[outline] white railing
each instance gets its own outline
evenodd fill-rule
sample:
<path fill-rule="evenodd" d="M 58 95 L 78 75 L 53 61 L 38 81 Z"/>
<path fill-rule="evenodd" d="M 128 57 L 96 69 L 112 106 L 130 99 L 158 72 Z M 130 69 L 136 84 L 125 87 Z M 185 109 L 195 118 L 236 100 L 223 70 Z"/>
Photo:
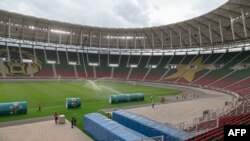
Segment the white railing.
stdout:
<path fill-rule="evenodd" d="M 193 122 L 187 121 L 189 122 L 181 122 L 177 124 L 166 123 L 167 125 L 183 130 L 195 133 L 200 133 L 205 132 L 209 130 L 213 129 L 219 126 L 219 118 L 222 117 L 226 117 L 237 116 L 243 114 L 250 113 L 250 103 L 248 102 L 239 102 L 236 100 L 234 100 L 224 107 L 218 108 L 215 110 L 210 110 L 209 114 L 201 115 L 203 116 L 195 118 L 194 117 Z M 203 127 L 202 125 L 203 123 Z"/>

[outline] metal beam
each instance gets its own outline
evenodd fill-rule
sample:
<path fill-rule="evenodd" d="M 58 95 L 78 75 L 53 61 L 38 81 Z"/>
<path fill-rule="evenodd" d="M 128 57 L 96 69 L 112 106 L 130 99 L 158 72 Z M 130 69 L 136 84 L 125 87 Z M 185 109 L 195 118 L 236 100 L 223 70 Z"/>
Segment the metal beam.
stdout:
<path fill-rule="evenodd" d="M 210 14 L 213 14 L 219 16 L 221 18 L 223 18 L 230 21 L 228 22 L 230 22 L 231 19 L 227 17 L 220 14 L 215 13 L 211 12 Z M 235 36 L 236 36 L 241 39 L 242 39 L 241 36 L 236 33 L 235 32 Z M 240 26 L 243 26 L 241 24 L 236 22 L 235 24 L 236 24 Z M 247 27 L 245 28 L 249 30 L 250 30 L 250 29 L 247 28 Z M 210 19 L 211 21 L 213 20 L 211 19 Z M 230 24 L 231 23 L 229 23 L 229 24 Z"/>
<path fill-rule="evenodd" d="M 211 27 L 211 23 L 209 21 L 209 33 L 210 37 L 211 45 L 213 44 L 212 34 Z"/>
<path fill-rule="evenodd" d="M 89 44 L 91 48 L 92 46 L 92 29 L 90 32 L 90 43 Z"/>
<path fill-rule="evenodd" d="M 198 24 L 198 28 L 199 36 L 200 44 L 202 47 L 202 40 L 201 33 L 200 24 Z"/>
<path fill-rule="evenodd" d="M 82 30 L 81 28 L 80 35 L 81 33 L 80 38 L 80 45 L 82 48 L 83 43 L 82 45 L 83 41 L 82 43 L 83 40 L 82 39 L 83 32 L 82 34 Z"/>
<path fill-rule="evenodd" d="M 47 34 L 48 34 L 47 39 L 47 43 L 50 43 L 50 25 L 48 25 Z"/>
<path fill-rule="evenodd" d="M 247 38 L 248 37 L 247 32 L 245 20 L 245 13 L 243 9 L 241 7 L 241 15 L 243 27 L 245 38 Z"/>
<path fill-rule="evenodd" d="M 232 37 L 235 42 L 235 34 L 234 29 L 234 25 L 231 13 L 230 14 L 230 21 L 231 25 Z"/>
<path fill-rule="evenodd" d="M 189 39 L 190 47 L 192 47 L 192 36 L 190 26 L 189 28 Z"/>
<path fill-rule="evenodd" d="M 10 40 L 11 34 L 11 18 L 9 16 L 8 21 L 8 37 Z"/>
<path fill-rule="evenodd" d="M 70 29 L 70 47 L 72 44 L 72 26 Z"/>
<path fill-rule="evenodd" d="M 152 45 L 153 51 L 155 49 L 154 44 L 154 33 L 152 33 L 152 39 L 151 37 L 152 41 Z"/>
<path fill-rule="evenodd" d="M 180 43 L 180 47 L 182 48 L 182 34 L 180 29 L 179 30 Z"/>
<path fill-rule="evenodd" d="M 188 34 L 189 34 L 189 31 L 184 28 L 181 26 L 177 24 L 175 25 L 180 28 L 182 30 Z M 188 45 L 184 42 L 183 42 L 186 47 Z M 194 41 L 196 41 L 192 36 L 190 37 L 193 38 Z M 189 26 L 189 28 L 190 28 L 190 27 Z"/>
<path fill-rule="evenodd" d="M 99 36 L 99 49 L 101 47 L 102 39 L 102 35 L 100 31 Z"/>
<path fill-rule="evenodd" d="M 219 17 L 219 25 L 221 38 L 221 41 L 223 44 L 224 40 L 223 31 L 222 30 L 221 19 Z"/>
<path fill-rule="evenodd" d="M 170 29 L 170 44 L 171 48 L 173 48 L 173 44 L 172 35 L 172 31 Z"/>

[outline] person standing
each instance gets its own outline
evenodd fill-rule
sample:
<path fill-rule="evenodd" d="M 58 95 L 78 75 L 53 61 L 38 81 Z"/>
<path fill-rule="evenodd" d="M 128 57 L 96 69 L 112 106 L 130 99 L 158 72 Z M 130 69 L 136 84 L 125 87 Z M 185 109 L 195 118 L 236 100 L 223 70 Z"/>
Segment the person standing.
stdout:
<path fill-rule="evenodd" d="M 55 123 L 57 124 L 58 118 L 58 113 L 56 111 L 54 114 Z"/>
<path fill-rule="evenodd" d="M 41 105 L 39 103 L 38 108 L 38 112 L 41 112 Z"/>
<path fill-rule="evenodd" d="M 75 125 L 76 127 L 76 118 L 74 114 L 71 119 L 71 127 L 72 129 Z"/>
<path fill-rule="evenodd" d="M 17 106 L 13 105 L 13 110 L 12 108 L 13 112 L 12 110 L 14 116 L 17 112 Z"/>
<path fill-rule="evenodd" d="M 152 108 L 154 108 L 154 101 L 152 101 Z"/>

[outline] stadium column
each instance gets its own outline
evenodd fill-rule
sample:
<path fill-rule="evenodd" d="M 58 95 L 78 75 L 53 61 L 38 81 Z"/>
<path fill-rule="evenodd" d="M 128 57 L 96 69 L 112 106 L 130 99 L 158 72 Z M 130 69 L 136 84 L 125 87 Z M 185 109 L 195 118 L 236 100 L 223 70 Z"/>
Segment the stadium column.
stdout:
<path fill-rule="evenodd" d="M 243 9 L 241 7 L 241 14 L 243 27 L 245 38 L 247 38 L 248 37 L 246 28 L 245 17 L 245 13 Z"/>
<path fill-rule="evenodd" d="M 48 60 L 46 52 L 46 46 L 44 46 L 44 55 L 46 63 L 48 62 Z"/>
<path fill-rule="evenodd" d="M 132 71 L 132 67 L 130 67 L 130 69 L 127 75 L 126 80 L 128 80 L 130 76 L 130 74 Z M 129 64 L 131 56 L 131 50 L 128 58 L 127 65 L 125 66 L 129 67 L 130 65 Z"/>
<path fill-rule="evenodd" d="M 76 65 L 73 65 L 74 72 L 75 74 L 75 78 L 78 78 L 78 73 L 77 72 Z"/>
<path fill-rule="evenodd" d="M 145 50 L 146 48 L 146 39 L 144 37 L 143 42 L 143 46 Z"/>
<path fill-rule="evenodd" d="M 21 49 L 21 45 L 20 43 L 18 47 L 19 51 L 19 56 L 21 63 L 23 60 L 22 52 Z"/>
<path fill-rule="evenodd" d="M 202 39 L 201 32 L 200 23 L 198 26 L 199 34 L 200 46 L 202 46 Z"/>
<path fill-rule="evenodd" d="M 182 33 L 180 29 L 179 30 L 179 35 L 180 39 L 179 37 L 180 41 L 180 46 L 182 49 Z"/>
<path fill-rule="evenodd" d="M 96 66 L 93 66 L 93 71 L 94 77 L 96 80 Z"/>
<path fill-rule="evenodd" d="M 152 48 L 154 49 L 155 48 L 154 45 L 154 33 L 152 31 Z"/>
<path fill-rule="evenodd" d="M 213 44 L 212 33 L 211 27 L 211 23 L 209 21 L 209 34 L 211 46 Z"/>
<path fill-rule="evenodd" d="M 60 64 L 60 59 L 58 51 L 58 47 L 56 47 L 56 52 L 57 60 L 57 64 Z"/>
<path fill-rule="evenodd" d="M 129 80 L 131 72 L 132 72 L 133 68 L 134 67 L 130 67 L 129 73 L 128 74 L 126 80 Z"/>
<path fill-rule="evenodd" d="M 66 48 L 66 59 L 68 65 L 69 63 L 68 50 L 68 48 Z"/>
<path fill-rule="evenodd" d="M 149 73 L 150 73 L 152 66 L 149 65 L 151 59 L 153 55 L 153 54 L 152 52 L 146 64 L 146 66 L 141 66 L 148 69 L 144 76 L 143 76 L 142 80 L 143 82 Z"/>
<path fill-rule="evenodd" d="M 219 25 L 221 38 L 221 42 L 223 43 L 224 41 L 222 28 L 221 19 L 219 17 Z"/>
<path fill-rule="evenodd" d="M 136 39 L 136 35 L 134 35 L 135 44 L 134 45 L 135 50 L 137 48 Z"/>
<path fill-rule="evenodd" d="M 150 65 L 146 73 L 142 79 L 143 82 L 147 77 L 151 70 L 151 66 Z"/>
<path fill-rule="evenodd" d="M 10 61 L 11 58 L 8 45 L 7 46 L 7 42 L 5 42 L 5 44 L 7 52 L 7 56 L 6 61 Z"/>
<path fill-rule="evenodd" d="M 83 35 L 82 30 L 81 28 L 80 35 L 80 45 L 82 48 L 82 33 Z"/>
<path fill-rule="evenodd" d="M 77 58 L 77 62 L 76 65 L 81 65 L 79 54 L 79 49 L 76 49 Z M 76 78 L 79 78 L 78 71 L 77 72 L 77 67 L 75 65 L 75 70 Z"/>
<path fill-rule="evenodd" d="M 100 54 L 101 40 L 101 31 L 99 34 L 99 46 L 98 55 L 98 59 L 99 65 L 101 65 L 100 62 L 101 64 L 100 58 Z M 108 58 L 109 60 L 109 57 Z"/>
<path fill-rule="evenodd" d="M 173 48 L 173 44 L 172 33 L 170 29 L 170 44 L 171 48 Z"/>
<path fill-rule="evenodd" d="M 72 28 L 70 28 L 70 49 L 72 45 Z M 68 48 L 66 48 L 66 58 L 68 65 L 69 63 L 70 59 L 69 61 L 68 51 Z"/>
<path fill-rule="evenodd" d="M 191 30 L 189 26 L 189 39 L 190 47 L 192 47 L 192 41 Z"/>
<path fill-rule="evenodd" d="M 111 77 L 110 75 L 111 79 L 113 79 L 114 69 L 114 67 L 111 67 Z"/>
<path fill-rule="evenodd" d="M 54 74 L 54 78 L 57 78 L 57 74 L 55 64 L 52 64 L 53 74 Z"/>
<path fill-rule="evenodd" d="M 90 41 L 89 46 L 92 47 L 92 31 L 91 29 L 90 36 L 90 40 L 89 43 Z"/>
<path fill-rule="evenodd" d="M 32 45 L 33 52 L 34 58 L 34 62 L 37 63 L 37 58 L 36 51 L 34 45 Z"/>
<path fill-rule="evenodd" d="M 10 41 L 11 35 L 11 19 L 9 16 L 8 21 L 8 37 Z M 7 61 L 10 61 L 11 57 L 10 59 L 10 56 L 9 48 L 6 41 L 5 46 L 6 44 L 7 54 Z"/>
<path fill-rule="evenodd" d="M 127 37 L 127 33 L 126 35 L 125 40 L 126 50 L 128 48 Z"/>
<path fill-rule="evenodd" d="M 0 70 L 2 74 L 2 78 L 6 78 L 6 75 L 4 67 L 4 60 L 0 60 Z"/>
<path fill-rule="evenodd" d="M 28 74 L 30 74 L 30 77 L 33 78 L 33 77 L 32 64 L 30 63 L 28 63 Z"/>
<path fill-rule="evenodd" d="M 9 16 L 8 21 L 8 37 L 10 41 L 11 35 L 11 18 Z"/>
<path fill-rule="evenodd" d="M 72 46 L 72 28 L 70 28 L 70 46 Z"/>
<path fill-rule="evenodd" d="M 163 40 L 163 33 L 161 31 L 161 47 L 163 51 L 163 45 L 164 47 Z"/>
<path fill-rule="evenodd" d="M 50 25 L 48 25 L 47 33 L 48 31 L 47 36 L 47 41 L 48 45 L 50 42 Z"/>
<path fill-rule="evenodd" d="M 60 31 L 59 34 L 59 44 L 61 47 L 61 33 Z M 61 31 L 61 25 L 59 29 Z"/>
<path fill-rule="evenodd" d="M 83 53 L 81 53 L 82 57 L 81 55 L 83 64 L 85 75 L 85 77 L 88 77 L 88 73 L 87 73 L 85 61 Z"/>
<path fill-rule="evenodd" d="M 235 42 L 235 34 L 234 29 L 234 25 L 231 12 L 230 11 L 230 16 L 229 14 L 231 26 L 232 36 L 232 37 Z"/>

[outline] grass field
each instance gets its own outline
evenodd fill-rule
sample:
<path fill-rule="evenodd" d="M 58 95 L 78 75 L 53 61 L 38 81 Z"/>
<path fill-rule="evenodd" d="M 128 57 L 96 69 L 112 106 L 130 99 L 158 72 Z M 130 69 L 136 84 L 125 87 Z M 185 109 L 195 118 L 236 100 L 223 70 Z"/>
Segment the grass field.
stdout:
<path fill-rule="evenodd" d="M 24 115 L 8 116 L 0 117 L 0 122 L 37 117 L 46 116 L 52 115 L 55 111 L 65 115 L 67 119 L 70 119 L 73 114 L 76 114 L 77 120 L 77 126 L 82 130 L 82 123 L 83 115 L 92 112 L 96 112 L 101 109 L 108 108 L 122 107 L 132 105 L 149 103 L 151 95 L 155 95 L 155 102 L 159 101 L 159 96 L 162 96 L 178 94 L 180 93 L 180 91 L 174 90 L 161 89 L 159 88 L 142 86 L 116 82 L 98 82 L 94 83 L 91 81 L 83 81 L 78 81 L 46 82 L 0 82 L 0 102 L 28 101 L 28 113 Z M 112 105 L 108 103 L 108 96 L 111 94 L 115 94 L 119 92 L 124 93 L 133 93 L 137 92 L 144 93 L 145 96 L 145 100 L 140 102 L 135 102 L 116 104 Z M 81 97 L 82 103 L 82 107 L 77 109 L 73 109 L 67 110 L 65 107 L 65 97 Z M 37 112 L 38 104 L 41 104 L 42 108 L 42 112 Z"/>

